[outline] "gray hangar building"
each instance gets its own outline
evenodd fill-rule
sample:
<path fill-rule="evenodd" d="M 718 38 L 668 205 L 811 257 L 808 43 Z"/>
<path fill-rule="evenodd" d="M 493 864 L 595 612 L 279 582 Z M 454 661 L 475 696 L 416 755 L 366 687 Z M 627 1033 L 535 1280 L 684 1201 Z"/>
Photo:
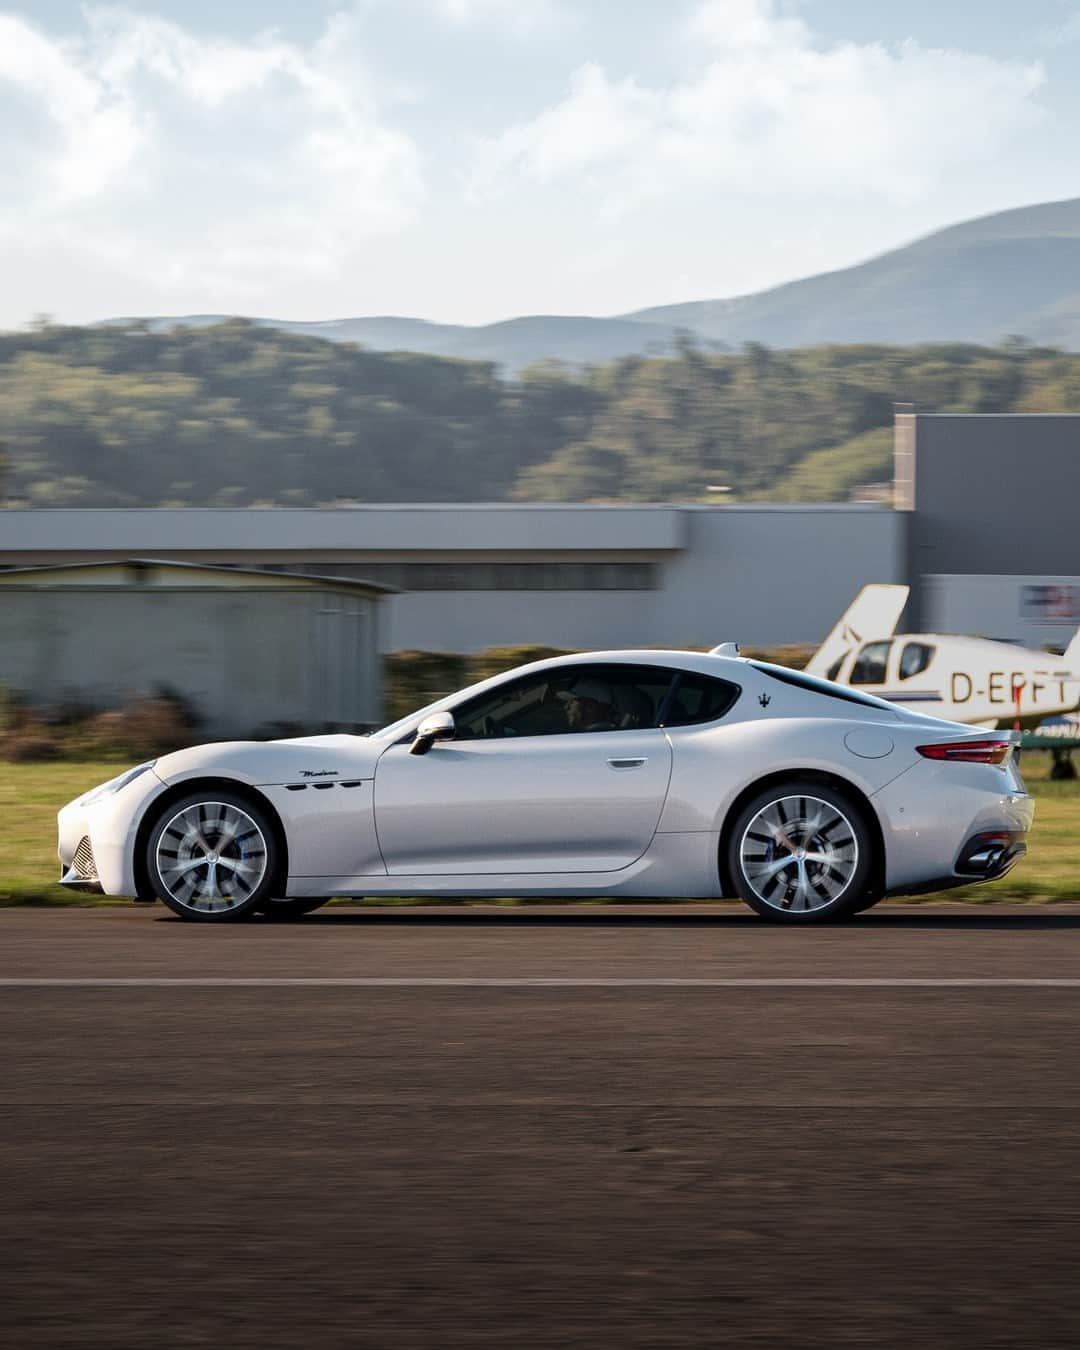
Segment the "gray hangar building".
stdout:
<path fill-rule="evenodd" d="M 102 706 L 116 706 L 124 694 L 165 684 L 188 697 L 204 717 L 208 736 L 242 736 L 276 721 L 316 727 L 349 727 L 379 722 L 377 656 L 390 650 L 415 649 L 468 653 L 492 646 L 528 644 L 574 649 L 813 641 L 830 628 L 864 578 L 895 580 L 900 574 L 902 533 L 895 512 L 878 506 L 544 506 L 500 505 L 380 505 L 326 509 L 11 509 L 0 511 L 0 566 L 17 570 L 0 571 L 0 685 L 30 692 L 43 703 L 76 691 Z M 149 570 L 131 559 L 165 559 Z"/>
<path fill-rule="evenodd" d="M 904 578 L 912 585 L 912 598 L 901 625 L 909 631 L 967 633 L 1016 641 L 1029 646 L 1064 647 L 1080 623 L 1080 532 L 1077 527 L 1077 503 L 1080 499 L 1080 415 L 907 414 L 896 417 L 895 504 L 904 528 Z"/>
<path fill-rule="evenodd" d="M 895 507 L 879 504 L 777 505 L 382 504 L 328 508 L 9 509 L 0 511 L 0 570 L 0 601 L 0 682 L 38 695 L 89 680 L 97 689 L 167 682 L 206 706 L 215 734 L 236 734 L 273 721 L 350 725 L 379 720 L 378 654 L 407 648 L 468 653 L 495 645 L 536 644 L 566 649 L 818 642 L 868 581 L 908 582 L 913 595 L 900 629 L 961 632 L 1063 646 L 1080 621 L 1080 547 L 1073 516 L 1080 493 L 1080 416 L 933 415 L 903 412 L 896 417 Z"/>
<path fill-rule="evenodd" d="M 411 648 L 466 652 L 502 644 L 538 644 L 570 649 L 675 645 L 710 646 L 727 639 L 758 643 L 814 641 L 831 626 L 864 580 L 897 580 L 901 574 L 903 532 L 895 512 L 882 506 L 484 505 L 378 505 L 336 508 L 0 510 L 0 564 L 23 567 L 145 558 L 330 576 L 394 587 L 380 639 L 383 651 Z"/>
<path fill-rule="evenodd" d="M 182 695 L 195 706 L 208 739 L 288 726 L 362 726 L 378 722 L 381 711 L 381 667 L 378 631 L 384 588 L 353 581 L 144 560 L 14 569 L 0 574 L 0 683 L 29 694 L 36 702 L 56 705 L 71 697 L 107 708 L 164 687 Z"/>

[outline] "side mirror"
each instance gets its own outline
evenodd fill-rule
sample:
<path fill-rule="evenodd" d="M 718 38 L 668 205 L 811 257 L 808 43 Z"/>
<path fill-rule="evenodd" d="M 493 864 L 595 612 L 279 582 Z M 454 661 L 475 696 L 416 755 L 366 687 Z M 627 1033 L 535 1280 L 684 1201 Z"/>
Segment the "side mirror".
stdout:
<path fill-rule="evenodd" d="M 453 739 L 455 735 L 455 722 L 452 714 L 446 710 L 429 715 L 420 723 L 409 752 L 418 755 L 426 754 L 436 741 Z"/>

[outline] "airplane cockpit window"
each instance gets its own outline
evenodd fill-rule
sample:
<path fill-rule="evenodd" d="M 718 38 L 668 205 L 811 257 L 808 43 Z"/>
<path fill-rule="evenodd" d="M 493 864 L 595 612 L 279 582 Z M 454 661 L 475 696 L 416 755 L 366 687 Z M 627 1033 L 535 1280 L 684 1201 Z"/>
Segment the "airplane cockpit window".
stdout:
<path fill-rule="evenodd" d="M 867 643 L 863 646 L 852 669 L 849 681 L 852 685 L 878 685 L 886 683 L 888 660 L 892 644 L 890 640 Z"/>
<path fill-rule="evenodd" d="M 850 654 L 850 651 L 845 651 L 832 665 L 828 670 L 825 677 L 830 681 L 836 681 L 840 673 L 840 670 Z"/>
<path fill-rule="evenodd" d="M 899 678 L 905 680 L 921 673 L 927 669 L 935 653 L 936 648 L 927 644 L 912 642 L 905 646 L 901 655 L 899 671 Z"/>

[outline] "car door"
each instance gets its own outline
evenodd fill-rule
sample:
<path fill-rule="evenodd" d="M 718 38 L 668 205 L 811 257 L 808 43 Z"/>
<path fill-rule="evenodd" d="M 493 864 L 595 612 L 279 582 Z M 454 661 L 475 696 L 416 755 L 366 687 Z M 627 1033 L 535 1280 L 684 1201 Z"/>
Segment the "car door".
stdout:
<path fill-rule="evenodd" d="M 663 731 L 654 726 L 656 711 L 670 681 L 670 673 L 651 667 L 590 665 L 561 665 L 504 686 L 454 710 L 459 737 L 436 743 L 426 755 L 411 755 L 408 742 L 389 746 L 377 763 L 374 794 L 377 832 L 384 860 L 390 875 L 534 874 L 617 871 L 636 861 L 650 845 L 663 808 L 671 772 L 671 747 Z M 570 725 L 578 690 L 613 694 L 610 715 Z"/>

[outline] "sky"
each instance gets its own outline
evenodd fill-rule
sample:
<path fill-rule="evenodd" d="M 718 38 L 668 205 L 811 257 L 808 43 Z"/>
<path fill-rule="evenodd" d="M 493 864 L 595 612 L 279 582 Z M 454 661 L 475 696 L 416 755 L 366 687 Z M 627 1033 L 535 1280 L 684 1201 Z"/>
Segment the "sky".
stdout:
<path fill-rule="evenodd" d="M 1080 0 L 752 0 L 152 0 L 120 4 L 0 0 L 0 327 L 20 327 L 41 313 L 74 324 L 118 315 L 232 313 L 307 320 L 390 313 L 472 325 L 532 313 L 612 315 L 654 305 L 737 295 L 861 260 L 963 218 L 1080 193 Z"/>

